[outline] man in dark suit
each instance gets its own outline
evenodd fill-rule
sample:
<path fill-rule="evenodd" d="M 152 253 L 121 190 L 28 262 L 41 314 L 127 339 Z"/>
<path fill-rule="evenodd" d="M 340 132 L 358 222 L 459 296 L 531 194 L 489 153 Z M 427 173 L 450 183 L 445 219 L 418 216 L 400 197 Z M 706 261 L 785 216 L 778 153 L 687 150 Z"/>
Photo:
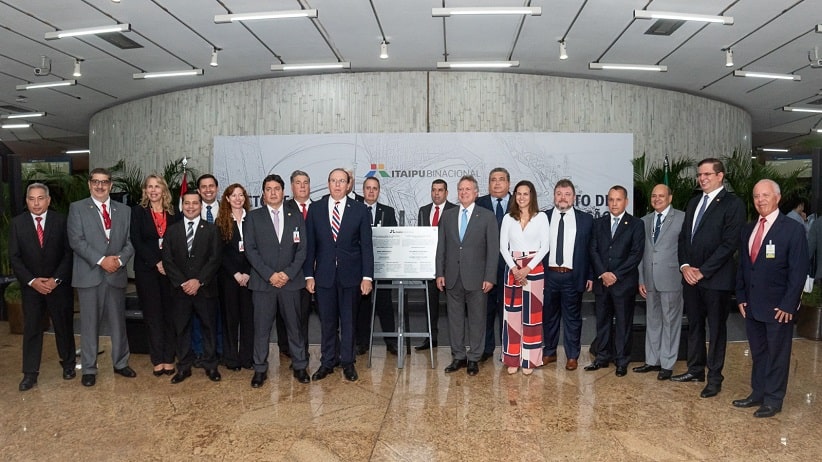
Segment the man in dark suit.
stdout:
<path fill-rule="evenodd" d="M 305 337 L 302 328 L 302 318 L 300 304 L 300 291 L 306 286 L 302 270 L 306 254 L 305 223 L 299 210 L 283 206 L 284 182 L 279 175 L 270 174 L 263 181 L 263 199 L 265 205 L 249 213 L 244 226 L 244 236 L 245 252 L 252 269 L 249 287 L 252 291 L 254 307 L 254 375 L 251 382 L 253 388 L 260 388 L 267 378 L 270 333 L 276 312 L 280 314 L 285 324 L 294 377 L 301 383 L 309 383 L 310 379 L 307 371 L 308 359 Z"/>
<path fill-rule="evenodd" d="M 68 241 L 65 216 L 55 211 L 49 211 L 50 198 L 48 186 L 40 183 L 32 183 L 27 187 L 26 196 L 27 211 L 12 220 L 8 245 L 10 263 L 21 288 L 23 305 L 24 331 L 22 348 L 23 354 L 23 378 L 19 385 L 19 391 L 27 391 L 37 383 L 41 361 L 43 340 L 43 322 L 46 316 L 50 316 L 53 324 L 57 349 L 63 371 L 63 379 L 70 380 L 76 376 L 75 367 L 76 360 L 73 327 L 73 293 L 69 284 L 62 282 L 71 280 L 72 251 Z"/>
<path fill-rule="evenodd" d="M 444 370 L 448 374 L 467 366 L 467 374 L 474 377 L 479 371 L 478 362 L 482 359 L 486 328 L 486 299 L 497 278 L 496 269 L 499 252 L 499 230 L 493 213 L 477 205 L 478 185 L 474 176 L 462 176 L 458 184 L 458 195 L 460 206 L 444 212 L 438 227 L 438 243 L 436 253 L 436 283 L 440 291 L 446 291 L 452 362 Z M 468 335 L 466 339 L 466 314 Z M 470 348 L 466 352 L 466 341 Z"/>
<path fill-rule="evenodd" d="M 168 227 L 162 253 L 163 265 L 175 291 L 174 323 L 177 336 L 177 353 L 178 363 L 177 372 L 171 380 L 173 384 L 180 383 L 190 376 L 195 357 L 191 344 L 191 328 L 194 315 L 199 318 L 203 340 L 202 364 L 209 379 L 216 382 L 221 380 L 216 353 L 216 313 L 218 301 L 218 290 L 215 277 L 221 262 L 221 251 L 223 244 L 217 227 L 200 217 L 202 205 L 200 195 L 195 191 L 187 191 L 182 198 L 182 210 L 184 218 Z"/>
<path fill-rule="evenodd" d="M 581 335 L 582 325 L 581 306 L 582 292 L 591 290 L 593 285 L 589 259 L 589 246 L 593 224 L 593 217 L 589 214 L 575 209 L 575 187 L 569 179 L 561 179 L 556 184 L 554 190 L 554 207 L 546 211 L 550 225 L 550 251 L 543 260 L 546 276 L 544 294 L 545 307 L 543 329 L 544 340 L 543 365 L 556 362 L 561 318 L 564 335 L 563 342 L 566 358 L 566 370 L 572 371 L 577 369 L 581 346 Z"/>
<path fill-rule="evenodd" d="M 286 207 L 296 211 L 306 220 L 309 207 L 313 202 L 310 197 L 310 179 L 309 174 L 301 170 L 295 170 L 290 177 L 292 197 L 284 203 Z M 308 350 L 308 332 L 312 301 L 312 295 L 303 286 L 300 290 L 299 318 L 306 356 L 310 357 Z M 289 341 L 285 322 L 282 316 L 282 310 L 277 310 L 275 323 L 280 354 L 290 358 Z"/>
<path fill-rule="evenodd" d="M 631 330 L 638 283 L 638 267 L 643 256 L 645 234 L 642 221 L 625 211 L 628 204 L 627 191 L 624 187 L 616 185 L 609 190 L 607 198 L 610 214 L 597 219 L 594 224 L 590 248 L 591 265 L 596 276 L 594 284 L 597 336 L 596 356 L 593 362 L 585 367 L 585 371 L 594 371 L 607 366 L 612 359 L 616 366 L 616 376 L 621 377 L 627 375 L 627 366 L 630 361 L 630 352 Z M 615 319 L 614 338 L 611 338 L 611 328 Z"/>
<path fill-rule="evenodd" d="M 130 354 L 125 325 L 125 290 L 128 281 L 126 267 L 134 252 L 130 238 L 130 207 L 110 199 L 111 175 L 106 169 L 96 168 L 90 172 L 89 186 L 91 197 L 71 203 L 67 223 L 69 241 L 74 253 L 72 277 L 72 286 L 77 289 L 80 306 L 82 385 L 90 387 L 96 384 L 99 323 L 105 318 L 110 331 L 112 350 L 112 362 L 115 373 L 128 378 L 136 378 L 136 372 L 127 365 Z"/>
<path fill-rule="evenodd" d="M 368 351 L 370 339 L 370 332 L 372 313 L 372 297 L 376 296 L 376 313 L 380 321 L 381 331 L 386 332 L 396 332 L 395 327 L 393 303 L 390 289 L 384 289 L 376 293 L 372 292 L 368 295 L 362 296 L 357 309 L 355 331 L 357 347 L 357 354 L 363 354 Z M 398 226 L 394 208 L 378 202 L 380 191 L 380 183 L 377 177 L 367 177 L 363 183 L 363 202 L 366 206 L 370 221 L 373 227 L 390 226 Z M 397 338 L 384 337 L 387 351 L 394 355 L 398 355 Z"/>
<path fill-rule="evenodd" d="M 759 221 L 744 226 L 739 249 L 739 269 L 737 274 L 736 295 L 739 310 L 745 321 L 752 359 L 751 385 L 752 391 L 748 397 L 734 400 L 732 404 L 741 408 L 760 406 L 754 413 L 755 417 L 771 417 L 781 411 L 789 375 L 793 328 L 793 318 L 799 306 L 802 291 L 808 270 L 809 254 L 803 225 L 780 213 L 778 207 L 781 196 L 779 185 L 771 180 L 758 181 L 753 190 L 753 201 L 759 216 Z"/>
<path fill-rule="evenodd" d="M 437 179 L 432 182 L 431 189 L 431 195 L 432 203 L 422 206 L 419 210 L 417 222 L 417 226 L 438 226 L 441 217 L 444 211 L 456 207 L 454 203 L 447 201 L 448 192 L 446 180 L 441 179 Z M 439 297 L 440 293 L 437 289 L 435 280 L 427 281 L 428 287 L 428 304 L 430 309 L 431 327 L 431 338 L 416 346 L 414 350 L 423 351 L 437 347 L 439 312 Z"/>
<path fill-rule="evenodd" d="M 345 196 L 351 179 L 344 169 L 338 167 L 329 173 L 328 181 L 329 195 L 316 202 L 308 211 L 307 230 L 307 255 L 303 269 L 306 279 L 306 288 L 312 293 L 316 292 L 321 324 L 321 367 L 312 375 L 312 380 L 320 380 L 328 376 L 338 364 L 342 366 L 344 378 L 349 381 L 357 381 L 358 377 L 354 364 L 355 357 L 354 336 L 354 311 L 361 295 L 366 295 L 372 291 L 374 264 L 370 221 L 366 206 Z"/>
<path fill-rule="evenodd" d="M 680 270 L 683 276 L 683 290 L 684 308 L 689 324 L 688 353 L 688 371 L 670 378 L 677 382 L 705 381 L 705 369 L 707 365 L 707 384 L 699 396 L 706 398 L 716 396 L 721 389 L 727 337 L 726 325 L 730 295 L 735 285 L 735 266 L 733 256 L 738 249 L 741 228 L 745 221 L 745 207 L 742 201 L 723 187 L 725 172 L 723 162 L 714 158 L 706 158 L 698 164 L 697 180 L 703 193 L 689 200 L 678 244 L 678 255 Z M 706 320 L 710 334 L 710 349 L 706 352 Z"/>
<path fill-rule="evenodd" d="M 483 362 L 492 357 L 494 353 L 496 335 L 502 331 L 502 319 L 504 296 L 504 280 L 506 267 L 504 259 L 498 251 L 497 276 L 487 298 L 487 314 L 484 350 L 479 360 Z M 506 168 L 496 167 L 489 172 L 489 194 L 480 197 L 475 201 L 478 206 L 491 211 L 496 218 L 498 232 L 504 216 L 507 212 L 511 196 L 509 192 L 510 184 L 510 175 Z M 498 326 L 494 324 L 498 321 Z"/>

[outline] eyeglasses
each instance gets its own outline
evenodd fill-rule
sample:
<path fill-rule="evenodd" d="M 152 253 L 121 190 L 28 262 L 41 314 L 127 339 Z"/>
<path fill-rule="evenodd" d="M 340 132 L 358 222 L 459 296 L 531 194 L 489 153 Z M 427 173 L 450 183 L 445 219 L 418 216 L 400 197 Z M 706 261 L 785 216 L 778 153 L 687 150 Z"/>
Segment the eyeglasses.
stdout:
<path fill-rule="evenodd" d="M 90 182 L 89 183 L 95 186 L 103 186 L 107 185 L 111 183 L 111 180 L 102 180 L 92 179 L 88 181 Z"/>
<path fill-rule="evenodd" d="M 341 184 L 347 184 L 349 180 L 345 179 L 329 179 L 329 183 L 334 184 L 340 185 Z"/>

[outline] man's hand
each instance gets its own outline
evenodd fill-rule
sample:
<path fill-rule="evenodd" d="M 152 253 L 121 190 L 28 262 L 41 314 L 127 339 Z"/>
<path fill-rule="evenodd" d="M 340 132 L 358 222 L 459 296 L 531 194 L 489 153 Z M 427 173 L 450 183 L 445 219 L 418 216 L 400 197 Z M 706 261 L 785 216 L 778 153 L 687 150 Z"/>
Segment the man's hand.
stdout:
<path fill-rule="evenodd" d="M 688 266 L 684 266 L 681 271 L 685 280 L 688 284 L 693 286 L 697 284 L 700 280 L 704 278 L 704 277 L 699 269 Z"/>
<path fill-rule="evenodd" d="M 788 323 L 792 320 L 793 316 L 792 314 L 787 312 L 783 311 L 777 307 L 775 309 L 774 307 L 775 314 L 774 318 L 780 323 Z"/>
<path fill-rule="evenodd" d="M 646 284 L 639 284 L 638 289 L 640 294 L 643 298 L 647 298 L 647 289 L 645 285 Z"/>
<path fill-rule="evenodd" d="M 443 292 L 445 289 L 445 278 L 441 276 L 436 278 L 436 285 L 439 291 Z"/>
<path fill-rule="evenodd" d="M 591 280 L 587 280 L 586 283 L 585 288 L 586 292 L 591 292 L 593 287 L 593 281 Z"/>
<path fill-rule="evenodd" d="M 311 278 L 310 279 L 306 279 L 306 290 L 310 293 L 314 294 L 315 292 L 315 279 Z"/>
<path fill-rule="evenodd" d="M 494 283 L 487 281 L 483 281 L 482 285 L 482 289 L 483 293 L 487 293 L 494 288 Z"/>
<path fill-rule="evenodd" d="M 741 303 L 739 303 L 738 306 L 739 311 L 743 318 L 747 317 L 746 316 L 746 310 L 747 303 L 745 302 Z"/>
<path fill-rule="evenodd" d="M 616 283 L 617 282 L 617 278 L 614 273 L 610 272 L 604 272 L 600 277 L 605 287 L 609 287 Z"/>
<path fill-rule="evenodd" d="M 49 295 L 56 286 L 56 284 L 52 279 L 46 278 L 35 278 L 30 286 L 39 293 L 45 295 Z"/>
<path fill-rule="evenodd" d="M 363 279 L 360 286 L 362 295 L 367 295 L 371 292 L 372 288 L 372 281 L 365 279 Z"/>
<path fill-rule="evenodd" d="M 120 267 L 119 258 L 116 256 L 107 256 L 100 262 L 100 266 L 109 273 L 113 273 L 117 271 Z"/>
<path fill-rule="evenodd" d="M 277 272 L 272 275 L 271 279 L 272 285 L 278 288 L 284 287 L 288 282 L 289 278 L 287 274 L 283 272 Z"/>
<path fill-rule="evenodd" d="M 198 291 L 201 286 L 200 281 L 196 279 L 191 279 L 184 282 L 181 287 L 186 294 L 190 296 L 195 296 L 198 292 Z"/>
<path fill-rule="evenodd" d="M 157 271 L 162 275 L 166 275 L 163 265 L 162 261 L 161 261 L 156 264 Z"/>

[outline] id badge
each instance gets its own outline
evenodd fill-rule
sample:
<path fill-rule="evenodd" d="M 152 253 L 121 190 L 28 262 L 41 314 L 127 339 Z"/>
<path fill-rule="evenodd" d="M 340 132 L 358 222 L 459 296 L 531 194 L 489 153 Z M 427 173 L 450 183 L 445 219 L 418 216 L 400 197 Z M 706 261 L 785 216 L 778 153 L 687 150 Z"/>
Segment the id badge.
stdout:
<path fill-rule="evenodd" d="M 239 252 L 244 252 L 244 244 L 243 240 L 240 240 L 238 244 L 238 248 Z"/>
<path fill-rule="evenodd" d="M 161 237 L 162 238 L 158 238 L 158 247 L 161 251 L 163 248 L 163 238 Z"/>
<path fill-rule="evenodd" d="M 769 243 L 766 247 L 766 258 L 769 259 L 774 259 L 776 255 L 775 254 L 775 245 L 771 243 Z"/>
<path fill-rule="evenodd" d="M 295 228 L 294 232 L 293 233 L 293 242 L 296 244 L 300 242 L 300 233 L 298 228 Z"/>

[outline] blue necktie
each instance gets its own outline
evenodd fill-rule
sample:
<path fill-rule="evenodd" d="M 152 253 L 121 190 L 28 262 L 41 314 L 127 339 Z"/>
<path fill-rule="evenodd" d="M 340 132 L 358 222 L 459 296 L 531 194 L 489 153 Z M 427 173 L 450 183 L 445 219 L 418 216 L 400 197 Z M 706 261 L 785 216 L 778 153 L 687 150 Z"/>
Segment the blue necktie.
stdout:
<path fill-rule="evenodd" d="M 501 204 L 502 202 L 502 198 L 497 198 L 497 204 L 495 210 L 496 218 L 498 223 L 498 227 L 501 226 L 502 221 L 504 216 L 504 212 L 503 208 Z"/>
<path fill-rule="evenodd" d="M 657 241 L 657 239 L 660 232 L 662 221 L 662 213 L 658 213 L 658 214 L 655 227 L 653 237 L 653 239 L 654 245 Z"/>
<path fill-rule="evenodd" d="M 468 220 L 467 209 L 464 208 L 462 211 L 462 218 L 459 229 L 459 235 L 460 241 L 462 241 L 464 237 L 467 228 Z"/>
<path fill-rule="evenodd" d="M 611 237 L 613 238 L 614 235 L 617 229 L 619 222 L 619 218 L 617 217 L 613 217 L 613 223 L 611 227 Z"/>
<path fill-rule="evenodd" d="M 693 239 L 693 234 L 698 228 L 704 213 L 707 207 L 708 203 L 709 195 L 704 195 L 703 203 L 696 217 L 692 231 L 691 242 Z"/>
<path fill-rule="evenodd" d="M 205 208 L 207 209 L 206 218 L 207 222 L 212 223 L 214 223 L 214 218 L 212 212 L 212 207 L 213 206 L 209 205 Z"/>

